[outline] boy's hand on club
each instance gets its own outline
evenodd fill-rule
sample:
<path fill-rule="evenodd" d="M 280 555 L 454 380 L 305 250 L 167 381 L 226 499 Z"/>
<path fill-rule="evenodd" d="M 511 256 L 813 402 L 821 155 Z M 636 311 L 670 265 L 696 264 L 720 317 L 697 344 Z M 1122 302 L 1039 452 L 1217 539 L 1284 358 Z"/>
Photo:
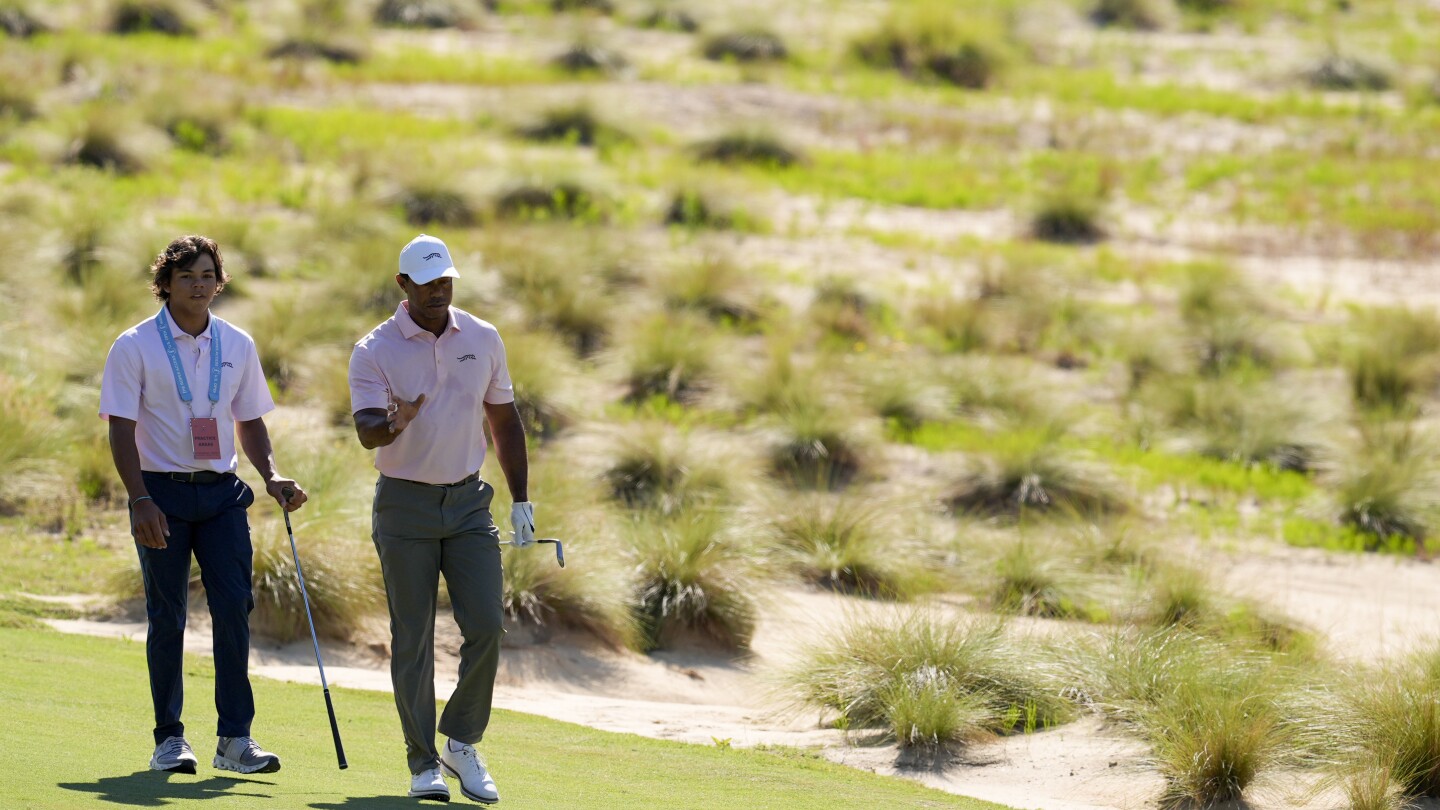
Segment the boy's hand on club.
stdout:
<path fill-rule="evenodd" d="M 535 535 L 533 511 L 533 504 L 527 501 L 513 503 L 510 518 L 513 531 L 512 548 L 525 548 L 535 544 Z"/>
<path fill-rule="evenodd" d="M 296 511 L 308 500 L 308 496 L 302 488 L 292 479 L 277 477 L 266 482 L 266 491 L 272 497 L 288 512 Z"/>

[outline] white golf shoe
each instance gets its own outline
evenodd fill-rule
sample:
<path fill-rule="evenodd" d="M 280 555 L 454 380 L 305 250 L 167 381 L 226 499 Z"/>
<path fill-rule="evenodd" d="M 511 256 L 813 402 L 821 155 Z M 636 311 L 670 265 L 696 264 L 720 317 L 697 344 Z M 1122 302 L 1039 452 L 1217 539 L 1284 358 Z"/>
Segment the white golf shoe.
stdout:
<path fill-rule="evenodd" d="M 247 774 L 256 773 L 270 773 L 280 770 L 281 765 L 278 756 L 263 750 L 252 737 L 219 737 L 217 751 L 212 764 L 215 768 Z"/>
<path fill-rule="evenodd" d="M 170 736 L 156 747 L 149 765 L 152 770 L 165 771 L 192 774 L 196 773 L 198 759 L 187 741 L 182 736 Z"/>
<path fill-rule="evenodd" d="M 450 800 L 450 793 L 442 775 L 440 768 L 432 768 L 412 776 L 410 789 L 408 795 L 415 798 L 446 802 Z"/>
<path fill-rule="evenodd" d="M 448 774 L 459 779 L 462 794 L 471 800 L 486 804 L 496 804 L 500 798 L 494 781 L 489 774 L 484 762 L 471 744 L 458 745 L 452 740 L 448 740 L 440 753 L 441 767 Z"/>

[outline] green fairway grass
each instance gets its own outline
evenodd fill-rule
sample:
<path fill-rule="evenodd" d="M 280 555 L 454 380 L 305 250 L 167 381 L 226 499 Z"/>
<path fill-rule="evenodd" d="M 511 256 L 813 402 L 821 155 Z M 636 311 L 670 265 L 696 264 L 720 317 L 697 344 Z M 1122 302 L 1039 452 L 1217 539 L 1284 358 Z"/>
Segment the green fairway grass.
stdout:
<path fill-rule="evenodd" d="M 350 769 L 337 770 L 320 687 L 255 679 L 256 738 L 283 758 L 283 770 L 247 776 L 213 770 L 213 669 L 207 660 L 192 657 L 186 663 L 187 734 L 202 762 L 196 775 L 149 772 L 151 714 L 142 643 L 72 636 L 41 630 L 0 630 L 0 643 L 7 652 L 0 662 L 0 749 L 5 752 L 7 778 L 0 781 L 0 809 L 25 810 L 107 807 L 312 808 L 319 810 L 379 810 L 420 806 L 402 794 L 409 788 L 404 748 L 390 694 L 332 689 Z M 1002 806 L 942 793 L 905 781 L 846 768 L 795 750 L 759 751 L 682 744 L 612 733 L 513 712 L 496 711 L 490 737 L 480 746 L 497 778 L 506 808 L 802 809 L 853 806 L 880 808 L 998 808 Z M 452 781 L 454 803 L 468 804 Z"/>

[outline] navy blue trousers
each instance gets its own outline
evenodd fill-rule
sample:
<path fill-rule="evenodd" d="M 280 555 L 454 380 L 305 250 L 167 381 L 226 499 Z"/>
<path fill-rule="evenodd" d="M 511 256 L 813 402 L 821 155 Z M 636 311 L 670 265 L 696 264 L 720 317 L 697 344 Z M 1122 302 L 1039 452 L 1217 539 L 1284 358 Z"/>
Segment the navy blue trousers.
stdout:
<path fill-rule="evenodd" d="M 149 494 L 165 515 L 170 533 L 164 550 L 137 546 L 145 589 L 148 625 L 146 651 L 155 720 L 154 737 L 157 745 L 169 736 L 183 736 L 183 645 L 192 554 L 199 565 L 213 626 L 213 655 L 216 674 L 215 697 L 218 736 L 249 736 L 255 710 L 248 675 L 249 615 L 254 606 L 252 591 L 252 548 L 246 510 L 256 496 L 237 476 L 227 475 L 214 484 L 179 483 L 159 473 L 145 472 L 143 476 Z"/>

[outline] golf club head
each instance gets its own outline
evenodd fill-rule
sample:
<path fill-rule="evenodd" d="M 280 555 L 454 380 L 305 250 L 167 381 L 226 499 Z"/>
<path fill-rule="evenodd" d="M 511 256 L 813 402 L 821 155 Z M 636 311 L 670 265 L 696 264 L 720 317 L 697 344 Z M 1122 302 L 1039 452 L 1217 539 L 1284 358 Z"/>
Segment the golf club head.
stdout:
<path fill-rule="evenodd" d="M 566 567 L 562 541 L 557 538 L 536 538 L 533 543 L 542 544 L 553 544 L 556 548 L 556 556 L 558 564 L 562 568 Z M 500 544 L 514 546 L 513 540 L 501 541 Z"/>

